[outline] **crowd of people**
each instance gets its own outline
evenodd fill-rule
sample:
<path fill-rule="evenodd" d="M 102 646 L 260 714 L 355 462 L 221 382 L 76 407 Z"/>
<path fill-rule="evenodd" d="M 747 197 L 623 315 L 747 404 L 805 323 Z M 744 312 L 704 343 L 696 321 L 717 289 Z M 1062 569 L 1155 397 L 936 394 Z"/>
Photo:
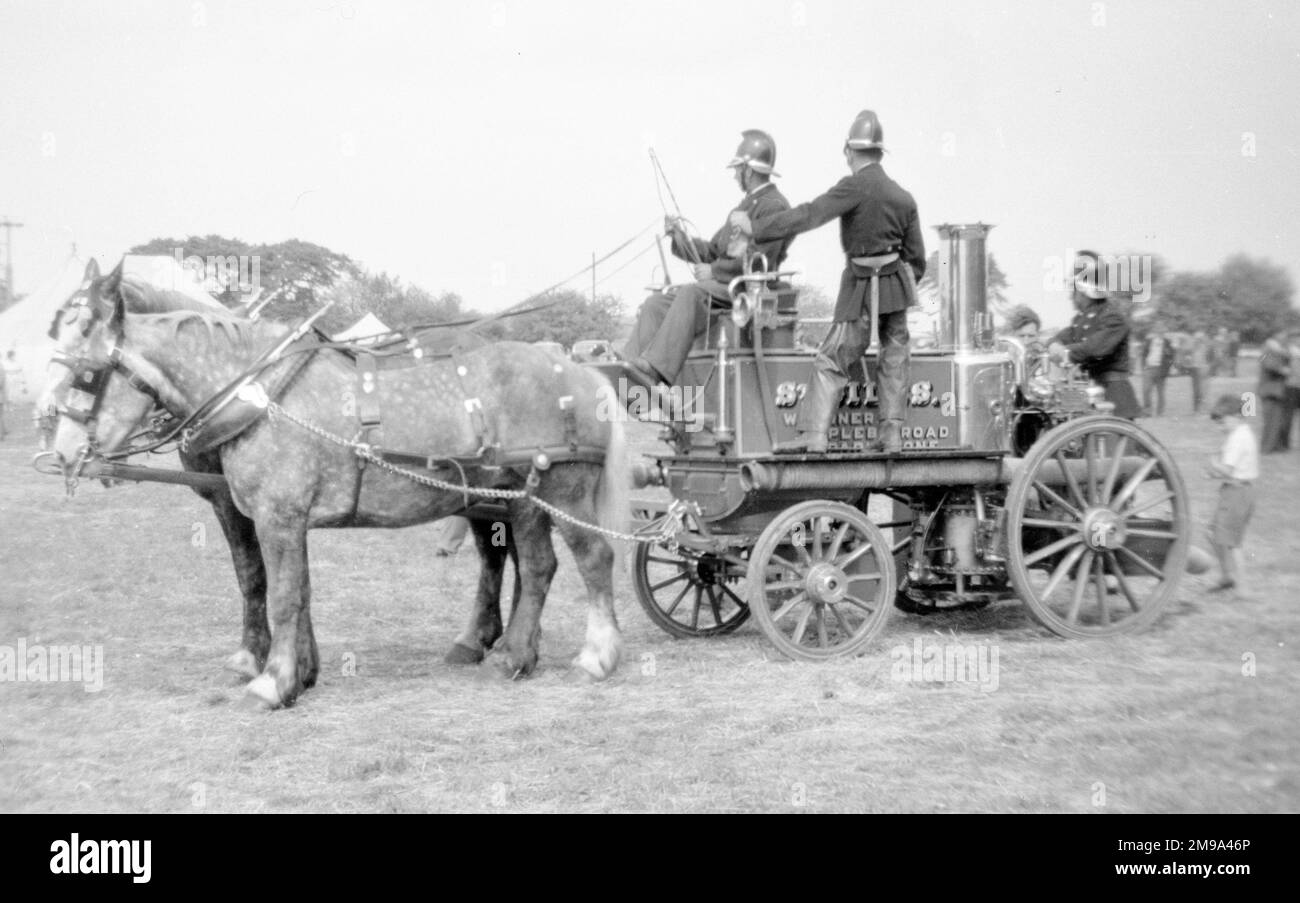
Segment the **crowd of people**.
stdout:
<path fill-rule="evenodd" d="M 1212 336 L 1204 329 L 1187 332 L 1170 329 L 1165 318 L 1155 317 L 1141 342 L 1141 368 L 1143 391 L 1143 409 L 1147 416 L 1165 416 L 1165 381 L 1172 376 L 1186 376 L 1190 378 L 1192 391 L 1192 413 L 1203 413 L 1207 380 L 1222 376 L 1236 378 L 1241 341 L 1239 332 L 1220 327 Z M 1153 395 L 1156 403 L 1152 408 Z"/>
<path fill-rule="evenodd" d="M 1274 331 L 1261 348 L 1259 364 L 1258 396 L 1262 418 L 1260 443 L 1262 454 L 1272 454 L 1289 451 L 1292 447 L 1291 438 L 1294 423 L 1300 420 L 1297 413 L 1300 409 L 1300 329 Z"/>

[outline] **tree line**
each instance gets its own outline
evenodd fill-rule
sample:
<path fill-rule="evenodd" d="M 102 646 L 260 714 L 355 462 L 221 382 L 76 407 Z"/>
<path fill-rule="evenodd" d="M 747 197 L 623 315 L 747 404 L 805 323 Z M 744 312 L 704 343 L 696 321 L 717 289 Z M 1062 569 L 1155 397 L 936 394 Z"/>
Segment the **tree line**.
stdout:
<path fill-rule="evenodd" d="M 386 273 L 368 271 L 347 256 L 315 244 L 294 240 L 273 244 L 254 244 L 214 235 L 174 239 L 157 239 L 132 248 L 129 253 L 173 255 L 178 247 L 187 256 L 258 256 L 260 290 L 271 297 L 264 314 L 269 317 L 294 323 L 316 311 L 327 297 L 335 303 L 321 322 L 326 331 L 339 332 L 370 312 L 394 329 L 472 319 L 483 315 L 454 291 L 431 292 Z M 1142 323 L 1158 314 L 1172 329 L 1186 331 L 1227 329 L 1239 332 L 1244 342 L 1257 343 L 1279 328 L 1300 325 L 1300 313 L 1293 304 L 1294 284 L 1284 268 L 1267 260 L 1236 253 L 1211 272 L 1171 271 L 1161 257 L 1151 254 L 1152 299 L 1143 306 Z M 630 314 L 612 294 L 592 298 L 569 288 L 525 300 L 520 306 L 544 308 L 530 313 L 496 320 L 485 327 L 482 334 L 494 340 L 553 341 L 567 347 L 584 338 L 617 339 L 627 331 Z M 991 253 L 988 262 L 990 309 L 1005 315 L 1012 293 L 1004 273 Z M 829 317 L 834 303 L 818 286 L 804 285 L 800 292 L 800 310 L 804 317 Z M 938 255 L 931 253 L 921 291 L 937 289 Z M 237 290 L 231 285 L 221 299 L 230 306 L 241 303 Z"/>
<path fill-rule="evenodd" d="M 344 254 L 299 239 L 273 244 L 253 244 L 212 234 L 182 239 L 160 238 L 131 248 L 127 253 L 174 256 L 178 247 L 184 257 L 258 258 L 258 300 L 266 300 L 263 317 L 296 323 L 318 310 L 327 300 L 334 303 L 318 324 L 328 333 L 340 332 L 371 312 L 392 330 L 475 319 L 485 315 L 452 290 L 433 293 L 385 272 L 370 272 Z M 492 321 L 481 332 L 493 340 L 552 341 L 568 346 L 583 338 L 616 338 L 622 327 L 622 307 L 618 298 L 606 294 L 593 299 L 574 290 L 562 289 L 525 300 L 520 308 L 542 308 L 533 312 Z M 233 308 L 250 300 L 238 285 L 216 286 L 218 299 Z"/>

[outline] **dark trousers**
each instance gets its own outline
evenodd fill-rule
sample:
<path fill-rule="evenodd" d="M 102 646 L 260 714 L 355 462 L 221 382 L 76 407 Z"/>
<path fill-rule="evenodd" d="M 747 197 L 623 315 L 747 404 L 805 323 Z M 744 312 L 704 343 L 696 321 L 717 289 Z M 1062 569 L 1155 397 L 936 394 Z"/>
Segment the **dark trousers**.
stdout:
<path fill-rule="evenodd" d="M 1203 406 L 1203 393 L 1206 374 L 1204 368 L 1189 368 L 1187 372 L 1189 373 L 1192 381 L 1193 409 L 1193 413 L 1200 413 Z"/>
<path fill-rule="evenodd" d="M 1277 395 L 1261 398 L 1262 414 L 1262 422 L 1260 442 L 1260 454 L 1268 454 L 1289 450 L 1289 436 L 1283 431 L 1285 423 L 1289 422 L 1285 390 L 1281 390 Z"/>
<path fill-rule="evenodd" d="M 856 321 L 835 322 L 819 349 L 813 364 L 812 382 L 808 398 L 800 407 L 797 427 L 800 432 L 821 433 L 828 429 L 837 411 L 840 397 L 849 380 L 848 370 L 860 360 L 870 341 L 870 314 Z M 906 392 L 909 376 L 910 355 L 907 310 L 903 310 L 879 315 L 879 328 L 881 345 L 876 373 L 879 420 L 904 421 L 906 412 Z"/>
<path fill-rule="evenodd" d="M 1282 436 L 1283 448 L 1291 448 L 1290 441 L 1293 421 L 1300 420 L 1300 387 L 1287 386 L 1285 404 L 1282 416 L 1283 421 Z M 1299 441 L 1296 447 L 1300 447 Z"/>
<path fill-rule="evenodd" d="M 642 304 L 630 339 L 624 349 L 624 358 L 643 357 L 669 384 L 676 382 L 696 337 L 707 331 L 710 316 L 713 312 L 729 309 L 729 305 L 714 298 L 704 283 L 678 287 L 672 297 L 659 293 L 652 295 Z"/>
<path fill-rule="evenodd" d="M 1146 368 L 1143 374 L 1143 392 L 1142 407 L 1148 416 L 1165 416 L 1165 386 L 1167 374 L 1156 368 Z M 1151 408 L 1151 400 L 1153 390 L 1156 397 L 1156 409 Z"/>
<path fill-rule="evenodd" d="M 1290 450 L 1292 425 L 1300 399 L 1300 388 L 1286 387 L 1274 390 L 1278 394 L 1262 399 L 1263 419 L 1261 434 L 1261 453 L 1273 453 Z"/>
<path fill-rule="evenodd" d="M 1131 384 L 1126 375 L 1121 376 L 1113 374 L 1101 382 L 1105 392 L 1106 400 L 1114 404 L 1114 415 L 1121 418 L 1132 420 L 1136 419 L 1140 413 L 1137 396 Z"/>

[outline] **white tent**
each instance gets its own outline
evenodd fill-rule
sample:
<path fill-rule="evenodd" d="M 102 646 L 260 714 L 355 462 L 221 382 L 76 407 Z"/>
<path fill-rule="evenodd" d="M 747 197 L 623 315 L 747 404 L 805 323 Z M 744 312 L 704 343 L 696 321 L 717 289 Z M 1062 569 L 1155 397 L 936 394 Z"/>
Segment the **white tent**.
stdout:
<path fill-rule="evenodd" d="M 381 320 L 372 313 L 368 313 L 363 317 L 345 330 L 334 335 L 335 341 L 348 342 L 357 342 L 364 343 L 391 331 Z"/>
<path fill-rule="evenodd" d="M 66 260 L 62 267 L 36 290 L 12 307 L 0 313 L 0 361 L 6 362 L 8 398 L 20 403 L 35 401 L 43 386 L 53 344 L 47 334 L 56 311 L 81 287 L 86 273 L 87 259 L 74 255 Z M 204 291 L 192 275 L 168 256 L 129 255 L 123 258 L 123 275 L 156 287 L 184 294 L 196 301 L 224 310 L 221 304 Z M 17 366 L 8 366 L 11 350 Z"/>
<path fill-rule="evenodd" d="M 0 359 L 5 363 L 8 399 L 22 403 L 34 401 L 44 384 L 45 372 L 53 345 L 47 335 L 55 312 L 83 283 L 87 260 L 74 255 L 68 258 L 60 269 L 38 288 L 15 305 L 0 313 Z"/>

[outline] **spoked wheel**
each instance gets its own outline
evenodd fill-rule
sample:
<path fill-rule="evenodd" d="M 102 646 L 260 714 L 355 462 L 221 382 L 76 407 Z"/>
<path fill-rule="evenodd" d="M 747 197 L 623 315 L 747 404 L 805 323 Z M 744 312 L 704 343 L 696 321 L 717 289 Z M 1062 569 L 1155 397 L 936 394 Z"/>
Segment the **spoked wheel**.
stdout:
<path fill-rule="evenodd" d="M 1068 637 L 1108 636 L 1134 631 L 1152 623 L 1171 599 L 1186 565 L 1189 545 L 1189 508 L 1186 489 L 1172 457 L 1153 437 L 1129 421 L 1104 417 L 1088 417 L 1063 424 L 1046 433 L 1031 449 L 1007 496 L 1008 570 L 1014 588 L 1038 620 L 1055 633 Z"/>
<path fill-rule="evenodd" d="M 749 565 L 750 606 L 762 631 L 789 658 L 818 661 L 855 654 L 867 645 L 882 629 L 892 608 L 897 588 L 894 554 L 888 539 L 862 512 L 845 504 L 815 500 L 796 505 L 779 514 L 761 534 L 751 554 Z"/>
<path fill-rule="evenodd" d="M 688 638 L 717 636 L 733 631 L 747 620 L 750 611 L 746 603 L 746 569 L 742 562 L 728 560 L 713 554 L 696 552 L 682 548 L 672 551 L 665 545 L 642 543 L 637 545 L 634 557 L 634 582 L 638 601 L 655 624 L 675 637 Z"/>

